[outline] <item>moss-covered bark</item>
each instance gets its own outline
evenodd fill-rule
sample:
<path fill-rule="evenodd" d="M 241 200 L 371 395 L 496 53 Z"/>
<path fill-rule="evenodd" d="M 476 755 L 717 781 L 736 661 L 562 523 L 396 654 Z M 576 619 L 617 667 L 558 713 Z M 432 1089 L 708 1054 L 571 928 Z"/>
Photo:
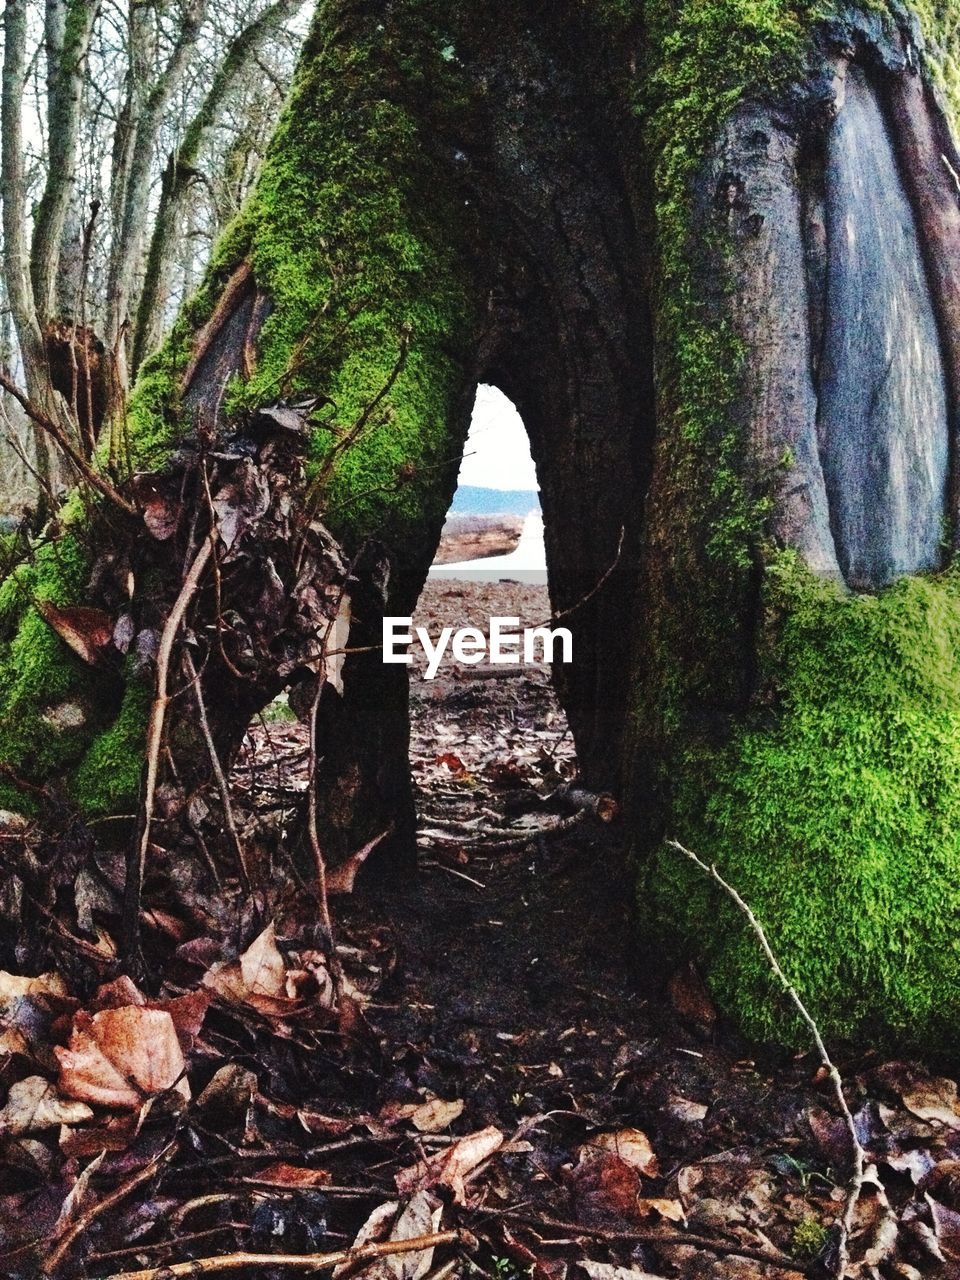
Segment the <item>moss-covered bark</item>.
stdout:
<path fill-rule="evenodd" d="M 949 546 L 957 511 L 946 494 L 940 572 L 902 580 L 874 595 L 846 589 L 832 554 L 837 528 L 818 512 L 813 473 L 826 462 L 823 437 L 803 439 L 803 413 L 817 414 L 816 286 L 807 275 L 812 240 L 798 237 L 794 268 L 785 223 L 810 217 L 825 141 L 838 109 L 836 74 L 848 58 L 869 69 L 895 148 L 904 145 L 896 103 L 911 83 L 945 139 L 936 86 L 955 87 L 952 57 L 937 41 L 952 36 L 953 8 L 922 12 L 922 26 L 907 9 L 845 6 L 818 20 L 800 5 L 732 3 L 686 5 L 663 29 L 643 104 L 657 156 L 659 436 L 642 567 L 632 774 L 636 847 L 641 857 L 641 909 L 657 938 L 684 942 L 701 961 L 718 1002 L 754 1036 L 801 1042 L 751 935 L 729 903 L 668 850 L 648 859 L 662 834 L 676 836 L 718 866 L 752 904 L 793 981 L 828 1035 L 933 1047 L 955 1046 L 960 907 L 955 894 L 960 838 L 957 816 L 956 583 Z M 918 212 L 930 279 L 951 256 L 949 231 L 927 230 Z M 950 453 L 956 457 L 957 404 L 949 413 Z M 858 483 L 867 485 L 875 460 L 865 451 Z M 917 163 L 918 182 L 939 180 Z M 949 357 L 952 333 L 940 330 Z"/>

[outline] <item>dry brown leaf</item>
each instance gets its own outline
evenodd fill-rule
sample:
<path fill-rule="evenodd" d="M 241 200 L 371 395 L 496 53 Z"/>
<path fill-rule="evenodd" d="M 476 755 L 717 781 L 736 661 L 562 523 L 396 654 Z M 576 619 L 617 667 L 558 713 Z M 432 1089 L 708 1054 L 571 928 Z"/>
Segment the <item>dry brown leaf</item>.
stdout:
<path fill-rule="evenodd" d="M 593 1280 L 663 1280 L 663 1278 L 638 1268 L 623 1267 L 610 1264 L 582 1260 L 576 1264 Z"/>
<path fill-rule="evenodd" d="M 386 1238 L 388 1229 L 398 1213 L 401 1205 L 397 1202 L 389 1202 L 376 1207 L 369 1215 L 358 1232 L 353 1242 L 352 1248 L 356 1249 L 364 1244 L 381 1241 Z M 350 1263 L 341 1263 L 333 1271 L 334 1280 L 337 1280 L 346 1273 L 353 1270 Z"/>
<path fill-rule="evenodd" d="M 341 696 L 343 693 L 343 681 L 342 674 L 346 655 L 345 651 L 348 643 L 351 623 L 351 604 L 349 595 L 345 593 L 341 596 L 337 614 L 326 633 L 323 645 L 323 679 L 332 686 Z"/>
<path fill-rule="evenodd" d="M 931 1214 L 937 1245 L 946 1258 L 955 1261 L 960 1261 L 960 1214 L 939 1202 L 928 1194 L 925 1198 Z"/>
<path fill-rule="evenodd" d="M 327 892 L 332 895 L 345 895 L 353 892 L 357 874 L 371 853 L 391 832 L 393 829 L 392 825 L 365 844 L 344 862 L 329 872 L 326 879 Z"/>
<path fill-rule="evenodd" d="M 660 1198 L 641 1198 L 636 1201 L 637 1213 L 640 1218 L 654 1217 L 677 1223 L 685 1223 L 686 1217 L 683 1207 L 679 1200 Z"/>
<path fill-rule="evenodd" d="M 297 984 L 301 975 L 289 973 L 276 942 L 275 927 L 271 922 L 236 961 L 220 961 L 211 966 L 202 979 L 203 985 L 230 1003 L 247 1005 L 268 1017 L 283 1018 L 303 1008 L 303 1001 L 297 997 Z M 330 998 L 321 989 L 319 1002 L 326 1007 L 325 1000 Z"/>
<path fill-rule="evenodd" d="M 580 1148 L 580 1160 L 589 1159 L 598 1152 L 605 1152 L 617 1156 L 623 1163 L 649 1177 L 657 1177 L 659 1172 L 658 1161 L 648 1138 L 641 1130 L 633 1128 L 627 1128 L 620 1130 L 596 1135 Z"/>
<path fill-rule="evenodd" d="M 686 1123 L 693 1123 L 702 1121 L 706 1117 L 708 1110 L 708 1105 L 695 1102 L 674 1094 L 669 1101 L 667 1109 L 672 1116 Z"/>
<path fill-rule="evenodd" d="M 932 1077 L 917 1080 L 909 1087 L 902 1090 L 901 1095 L 904 1106 L 914 1115 L 925 1121 L 939 1123 L 960 1131 L 960 1113 L 958 1113 L 958 1098 L 957 1083 L 947 1078 Z"/>
<path fill-rule="evenodd" d="M 140 1108 L 146 1099 L 171 1089 L 185 1099 L 189 1098 L 189 1087 L 184 1077 L 185 1063 L 172 1016 L 163 1010 L 129 1006 L 124 1008 L 103 1010 L 93 1015 L 81 1013 L 75 1018 L 69 1048 L 53 1047 L 60 1065 L 60 1088 L 67 1096 L 107 1107 Z"/>
<path fill-rule="evenodd" d="M 243 1115 L 257 1093 L 258 1081 L 255 1073 L 237 1063 L 230 1062 L 219 1068 L 201 1092 L 195 1103 L 198 1110 L 207 1110 L 226 1116 Z"/>
<path fill-rule="evenodd" d="M 290 1164 L 279 1160 L 269 1165 L 258 1173 L 255 1179 L 247 1179 L 247 1181 L 266 1182 L 295 1187 L 321 1187 L 332 1183 L 332 1176 L 329 1171 L 322 1169 L 312 1169 Z"/>
<path fill-rule="evenodd" d="M 11 1085 L 6 1104 L 0 1112 L 0 1131 L 16 1136 L 29 1132 L 66 1125 L 80 1124 L 92 1118 L 94 1113 L 84 1102 L 63 1099 L 52 1084 L 42 1076 L 32 1076 Z"/>
<path fill-rule="evenodd" d="M 25 977 L 0 970 L 0 1006 L 8 1005 L 21 998 L 47 995 L 64 998 L 68 994 L 66 986 L 62 978 L 57 973 L 46 973 L 33 977 Z"/>
<path fill-rule="evenodd" d="M 404 1241 L 435 1232 L 439 1230 L 442 1213 L 442 1205 L 424 1190 L 413 1195 L 391 1229 L 388 1239 L 392 1241 Z M 378 1259 L 358 1273 L 366 1280 L 421 1280 L 431 1269 L 434 1250 L 428 1249 Z"/>
<path fill-rule="evenodd" d="M 57 1220 L 51 1233 L 54 1239 L 58 1238 L 70 1223 L 78 1216 L 92 1196 L 92 1181 L 106 1157 L 106 1151 L 102 1151 L 86 1166 L 63 1201 Z"/>
<path fill-rule="evenodd" d="M 445 1129 L 463 1113 L 465 1103 L 461 1100 L 445 1101 L 437 1097 L 415 1108 L 410 1117 L 414 1126 L 422 1133 L 438 1133 Z"/>
<path fill-rule="evenodd" d="M 465 1182 L 472 1172 L 503 1145 L 504 1137 L 501 1131 L 492 1126 L 466 1136 L 431 1158 L 397 1174 L 395 1180 L 398 1191 L 406 1193 L 441 1185 L 449 1187 L 458 1203 L 466 1203 Z"/>
<path fill-rule="evenodd" d="M 286 967 L 282 956 L 276 944 L 275 928 L 272 922 L 253 942 L 247 950 L 240 956 L 239 963 L 240 974 L 246 991 L 250 994 L 273 996 L 285 995 L 286 977 Z"/>
<path fill-rule="evenodd" d="M 102 662 L 107 651 L 112 647 L 114 623 L 110 616 L 102 610 L 83 607 L 60 608 L 49 601 L 36 601 L 36 608 L 49 627 L 88 665 L 97 665 Z"/>
<path fill-rule="evenodd" d="M 639 1171 L 611 1153 L 603 1151 L 594 1151 L 574 1168 L 571 1177 L 571 1189 L 578 1222 L 600 1223 L 637 1217 L 637 1207 L 641 1187 Z"/>

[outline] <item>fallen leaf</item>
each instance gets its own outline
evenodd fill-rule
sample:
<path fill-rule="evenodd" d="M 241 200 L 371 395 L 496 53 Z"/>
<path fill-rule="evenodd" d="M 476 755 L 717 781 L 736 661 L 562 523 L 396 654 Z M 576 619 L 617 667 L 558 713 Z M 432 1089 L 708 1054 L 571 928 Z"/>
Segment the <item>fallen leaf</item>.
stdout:
<path fill-rule="evenodd" d="M 405 1193 L 440 1185 L 449 1186 L 457 1203 L 466 1203 L 465 1181 L 473 1171 L 503 1145 L 504 1137 L 501 1131 L 492 1126 L 466 1136 L 435 1156 L 397 1174 L 395 1180 L 398 1191 Z"/>
<path fill-rule="evenodd" d="M 303 1009 L 305 1005 L 299 994 L 298 987 L 307 978 L 314 988 L 315 1002 L 328 1009 L 332 1003 L 332 984 L 328 982 L 321 984 L 317 973 L 289 972 L 277 945 L 274 925 L 270 923 L 236 961 L 221 961 L 212 965 L 203 977 L 203 985 L 230 1003 L 247 1005 L 268 1017 L 283 1018 Z"/>
<path fill-rule="evenodd" d="M 912 1114 L 925 1121 L 943 1124 L 951 1128 L 960 1130 L 960 1113 L 958 1113 L 958 1097 L 957 1084 L 952 1080 L 940 1076 L 916 1080 L 911 1086 L 904 1089 L 901 1094 L 903 1104 Z"/>
<path fill-rule="evenodd" d="M 112 647 L 114 626 L 113 619 L 102 610 L 83 607 L 60 608 L 49 601 L 36 601 L 36 608 L 47 625 L 88 665 L 95 666 L 102 662 L 107 651 Z"/>
<path fill-rule="evenodd" d="M 247 1181 L 266 1182 L 294 1187 L 321 1187 L 332 1183 L 332 1176 L 329 1171 L 322 1169 L 311 1169 L 279 1161 L 269 1165 L 258 1173 L 255 1179 L 247 1179 Z"/>
<path fill-rule="evenodd" d="M 8 1005 L 20 998 L 47 995 L 59 997 L 66 997 L 68 993 L 63 979 L 56 973 L 46 973 L 33 977 L 24 977 L 0 970 L 0 1005 Z"/>
<path fill-rule="evenodd" d="M 239 962 L 240 974 L 247 993 L 277 996 L 285 994 L 286 968 L 283 958 L 276 944 L 275 926 L 271 922 L 241 956 Z"/>
<path fill-rule="evenodd" d="M 653 1274 L 641 1269 L 618 1266 L 611 1264 L 582 1260 L 576 1264 L 593 1280 L 664 1280 L 664 1278 Z"/>
<path fill-rule="evenodd" d="M 615 1155 L 600 1149 L 580 1161 L 571 1174 L 572 1192 L 577 1220 L 598 1225 L 637 1218 L 641 1184 L 639 1172 Z"/>
<path fill-rule="evenodd" d="M 337 614 L 325 634 L 323 644 L 323 679 L 329 684 L 342 696 L 343 692 L 343 680 L 342 676 L 351 623 L 351 604 L 349 595 L 343 593 L 340 599 Z"/>
<path fill-rule="evenodd" d="M 399 1202 L 388 1202 L 376 1207 L 369 1215 L 358 1232 L 351 1247 L 355 1249 L 364 1244 L 381 1241 L 386 1238 L 388 1228 L 395 1219 L 400 1209 Z M 334 1280 L 338 1280 L 342 1276 L 353 1269 L 350 1263 L 340 1263 L 333 1271 Z"/>
<path fill-rule="evenodd" d="M 686 1223 L 686 1217 L 683 1207 L 679 1200 L 660 1198 L 641 1198 L 636 1201 L 637 1213 L 642 1218 L 655 1217 L 678 1223 Z"/>
<path fill-rule="evenodd" d="M 706 1117 L 709 1106 L 675 1095 L 670 1098 L 667 1108 L 668 1112 L 676 1118 L 686 1123 L 694 1123 L 702 1121 Z"/>
<path fill-rule="evenodd" d="M 84 1102 L 63 1099 L 52 1084 L 42 1076 L 32 1076 L 11 1085 L 6 1104 L 0 1112 L 0 1130 L 15 1136 L 34 1131 L 65 1125 L 80 1124 L 92 1118 L 94 1113 Z"/>
<path fill-rule="evenodd" d="M 196 1106 L 198 1110 L 209 1111 L 226 1117 L 244 1114 L 257 1092 L 258 1082 L 255 1073 L 237 1063 L 228 1063 L 219 1068 L 198 1096 Z"/>
<path fill-rule="evenodd" d="M 960 1214 L 944 1205 L 927 1194 L 925 1198 L 930 1209 L 937 1243 L 945 1257 L 954 1261 L 960 1261 Z"/>
<path fill-rule="evenodd" d="M 397 1242 L 411 1239 L 438 1231 L 442 1216 L 442 1205 L 425 1191 L 420 1191 L 413 1195 L 389 1233 L 388 1240 Z M 427 1249 L 378 1259 L 359 1273 L 367 1280 L 422 1280 L 431 1269 L 434 1249 Z"/>
<path fill-rule="evenodd" d="M 101 1151 L 84 1169 L 63 1201 L 57 1220 L 51 1233 L 53 1239 L 58 1238 L 81 1211 L 91 1195 L 91 1182 L 106 1157 L 107 1152 Z"/>
<path fill-rule="evenodd" d="M 76 1016 L 68 1048 L 53 1047 L 60 1065 L 60 1088 L 67 1096 L 99 1105 L 132 1109 L 140 1107 L 146 1099 L 171 1089 L 185 1100 L 189 1098 L 189 1087 L 184 1077 L 185 1063 L 172 1016 L 164 1010 L 128 1006 L 103 1010 L 93 1015 L 82 1012 Z"/>
<path fill-rule="evenodd" d="M 357 874 L 373 850 L 393 831 L 393 824 L 365 844 L 345 861 L 328 873 L 326 881 L 327 892 L 332 895 L 352 894 Z"/>
<path fill-rule="evenodd" d="M 659 1172 L 658 1161 L 648 1138 L 641 1130 L 633 1128 L 626 1128 L 621 1130 L 596 1135 L 580 1148 L 580 1160 L 588 1159 L 598 1151 L 613 1154 L 629 1167 L 638 1170 L 647 1177 L 657 1177 Z"/>
<path fill-rule="evenodd" d="M 451 773 L 458 774 L 462 774 L 465 770 L 466 766 L 460 757 L 452 752 L 446 752 L 441 754 L 436 757 L 436 763 L 446 767 Z"/>
<path fill-rule="evenodd" d="M 415 1108 L 410 1117 L 414 1126 L 422 1133 L 437 1133 L 445 1129 L 462 1114 L 465 1105 L 463 1100 L 445 1101 L 437 1097 Z"/>

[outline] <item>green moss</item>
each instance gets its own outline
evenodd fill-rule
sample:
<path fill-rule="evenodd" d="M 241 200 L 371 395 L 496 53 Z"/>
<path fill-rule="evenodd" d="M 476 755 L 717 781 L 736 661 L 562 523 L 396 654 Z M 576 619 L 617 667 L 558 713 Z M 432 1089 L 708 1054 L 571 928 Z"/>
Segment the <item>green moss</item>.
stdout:
<path fill-rule="evenodd" d="M 386 15 L 376 37 L 321 39 L 330 16 L 321 5 L 316 31 L 289 109 L 277 132 L 247 217 L 252 235 L 251 259 L 258 285 L 270 295 L 274 308 L 262 332 L 257 370 L 238 400 L 252 407 L 278 395 L 324 394 L 313 420 L 313 473 L 323 481 L 319 504 L 349 544 L 374 534 L 398 551 L 444 513 L 462 440 L 456 437 L 454 408 L 464 380 L 463 360 L 472 340 L 471 286 L 464 274 L 460 208 L 447 173 L 438 172 L 432 146 L 413 117 L 417 93 L 430 93 L 439 118 L 457 108 L 457 71 L 442 27 L 429 25 L 443 5 L 404 5 L 395 21 Z"/>
<path fill-rule="evenodd" d="M 96 737 L 86 753 L 72 782 L 71 790 L 82 813 L 87 817 L 135 811 L 144 757 L 144 744 L 153 691 L 142 679 L 134 678 L 126 685 L 121 710 L 113 723 Z"/>
<path fill-rule="evenodd" d="M 433 131 L 444 127 L 462 104 L 464 92 L 447 23 L 456 15 L 436 0 L 412 0 L 375 27 L 339 4 L 320 4 L 289 104 L 273 138 L 254 195 L 221 242 L 202 289 L 184 310 L 163 350 L 144 365 L 129 411 L 129 433 L 137 465 L 154 465 L 190 425 L 176 392 L 192 351 L 195 334 L 210 315 L 223 284 L 242 261 L 250 261 L 258 289 L 270 298 L 271 311 L 258 339 L 256 370 L 247 382 L 235 377 L 223 404 L 234 419 L 278 398 L 320 398 L 311 422 L 310 460 L 317 506 L 352 550 L 370 535 L 387 544 L 400 568 L 443 515 L 453 490 L 464 429 L 458 403 L 475 334 L 473 281 L 467 278 L 462 237 L 463 205 L 453 188 L 447 162 L 439 166 L 432 137 L 423 137 L 424 99 L 429 96 Z"/>
<path fill-rule="evenodd" d="M 769 632 L 762 650 L 766 686 L 752 715 L 725 748 L 693 748 L 678 765 L 674 808 L 677 837 L 717 867 L 753 908 L 783 966 L 826 1036 L 929 1049 L 957 1047 L 960 1009 L 960 577 L 904 578 L 878 596 L 852 596 L 808 574 L 786 553 L 767 572 L 765 591 Z M 646 886 L 662 917 L 697 946 L 716 1000 L 752 1036 L 806 1045 L 809 1034 L 788 1014 L 753 935 L 730 903 L 686 862 L 667 849 L 660 856 Z"/>
<path fill-rule="evenodd" d="M 149 698 L 139 683 L 128 687 L 115 724 L 110 723 L 124 688 L 120 674 L 91 669 L 76 656 L 36 610 L 34 602 L 49 601 L 63 607 L 84 603 L 91 561 L 82 537 L 84 514 L 78 503 L 69 503 L 62 516 L 67 527 L 60 537 L 39 547 L 32 561 L 13 571 L 0 588 L 0 686 L 5 692 L 0 714 L 0 760 L 17 777 L 39 783 L 50 781 L 76 792 L 80 811 L 90 814 L 109 811 L 114 800 L 128 806 L 136 796 Z M 0 790 L 0 805 L 24 811 L 34 805 L 29 792 L 18 786 L 7 776 Z"/>
<path fill-rule="evenodd" d="M 811 1262 L 822 1252 L 829 1238 L 829 1233 L 826 1227 L 813 1216 L 807 1216 L 795 1225 L 792 1233 L 791 1252 L 798 1261 L 805 1262 Z"/>
<path fill-rule="evenodd" d="M 14 570 L 0 591 L 0 686 L 5 692 L 0 718 L 0 760 L 15 771 L 29 777 L 42 777 L 57 773 L 79 757 L 86 740 L 85 728 L 97 682 L 89 669 L 74 655 L 33 607 L 33 601 L 49 601 L 63 607 L 80 602 L 89 571 L 88 557 L 76 534 L 69 532 L 38 549 L 33 563 Z M 74 722 L 61 729 L 49 719 L 57 707 L 68 703 L 79 708 Z"/>

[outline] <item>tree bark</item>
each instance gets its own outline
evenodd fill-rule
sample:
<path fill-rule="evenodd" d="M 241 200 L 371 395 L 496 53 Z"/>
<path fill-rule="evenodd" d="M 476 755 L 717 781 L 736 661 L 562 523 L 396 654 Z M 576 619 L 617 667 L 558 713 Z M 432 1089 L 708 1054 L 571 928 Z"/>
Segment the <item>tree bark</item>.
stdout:
<path fill-rule="evenodd" d="M 309 464 L 294 498 L 336 537 L 353 621 L 340 694 L 325 689 L 318 723 L 319 807 L 327 849 L 335 860 L 389 826 L 381 851 L 409 866 L 414 851 L 405 675 L 375 654 L 382 615 L 411 613 L 440 537 L 478 381 L 495 381 L 521 409 L 541 481 L 551 599 L 574 633 L 574 664 L 555 673 L 588 787 L 624 798 L 624 825 L 643 870 L 649 929 L 702 953 L 718 998 L 755 1033 L 789 1036 L 739 924 L 662 851 L 668 833 L 717 862 L 754 907 L 823 1023 L 835 1032 L 949 1038 L 957 1010 L 937 993 L 959 989 L 953 958 L 959 916 L 960 754 L 954 729 L 960 712 L 960 609 L 951 569 L 957 525 L 959 183 L 950 119 L 918 22 L 856 5 L 815 22 L 784 3 L 755 8 L 724 0 L 648 9 L 626 3 L 503 6 L 327 0 L 320 5 L 291 99 L 254 193 L 168 343 L 144 365 L 130 408 L 132 464 L 162 487 L 187 450 L 211 458 L 262 420 L 301 415 Z M 281 679 L 307 679 L 301 665 L 265 667 L 245 686 L 221 655 L 218 747 L 229 759 L 247 716 Z M 123 713 L 71 742 L 66 768 L 79 798 L 117 733 Z M 36 688 L 4 713 L 19 716 L 15 773 L 42 774 L 21 724 L 49 710 Z M 7 631 L 6 685 L 24 690 L 18 634 L 30 610 Z M 918 962 L 907 977 L 895 953 L 900 942 Z M 233 520 L 226 497 L 214 511 L 221 530 Z M 268 583 L 266 538 L 256 568 Z M 295 562 L 276 589 L 291 594 Z"/>
<path fill-rule="evenodd" d="M 56 315 L 58 266 L 65 224 L 74 190 L 78 152 L 81 98 L 87 53 L 97 8 L 81 0 L 50 0 L 46 8 L 47 81 L 48 100 L 47 123 L 48 145 L 46 185 L 35 214 L 30 260 L 34 300 L 41 324 L 45 324 Z M 78 299 L 74 299 L 71 314 L 74 319 Z"/>
<path fill-rule="evenodd" d="M 229 49 L 199 110 L 188 126 L 177 150 L 170 154 L 163 174 L 159 204 L 152 231 L 143 282 L 138 298 L 132 348 L 131 370 L 134 375 L 145 358 L 159 345 L 170 286 L 170 279 L 187 210 L 191 186 L 197 177 L 196 168 L 206 135 L 215 125 L 232 92 L 251 72 L 258 54 L 271 35 L 302 8 L 302 0 L 278 0 L 269 6 L 236 37 Z"/>

